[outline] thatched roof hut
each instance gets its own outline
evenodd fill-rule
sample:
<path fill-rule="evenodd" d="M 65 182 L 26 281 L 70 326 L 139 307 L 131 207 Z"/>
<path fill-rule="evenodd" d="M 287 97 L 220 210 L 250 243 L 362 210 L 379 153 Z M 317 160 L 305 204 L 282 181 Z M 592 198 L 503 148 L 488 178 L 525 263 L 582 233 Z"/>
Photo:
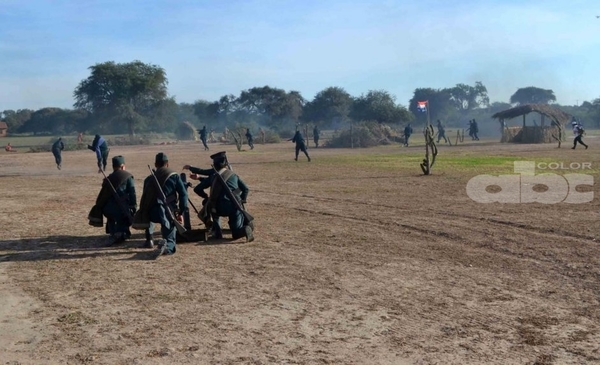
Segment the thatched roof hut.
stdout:
<path fill-rule="evenodd" d="M 536 112 L 551 119 L 552 120 L 557 123 L 563 125 L 570 120 L 571 116 L 561 110 L 546 104 L 527 104 L 516 107 L 500 112 L 494 114 L 491 118 L 502 120 L 512 119 L 520 116 L 524 116 L 532 112 Z"/>
<path fill-rule="evenodd" d="M 563 129 L 563 125 L 569 122 L 571 116 L 561 110 L 546 104 L 528 104 L 515 107 L 495 114 L 491 117 L 500 121 L 503 132 L 502 142 L 540 143 L 551 143 L 554 139 L 558 141 L 559 145 L 564 138 Z M 526 115 L 532 112 L 538 112 L 541 116 L 541 126 L 526 126 Z M 523 126 L 519 127 L 507 128 L 504 121 L 508 119 L 512 119 L 520 116 L 523 116 Z M 545 126 L 545 116 L 551 120 L 550 126 Z"/>

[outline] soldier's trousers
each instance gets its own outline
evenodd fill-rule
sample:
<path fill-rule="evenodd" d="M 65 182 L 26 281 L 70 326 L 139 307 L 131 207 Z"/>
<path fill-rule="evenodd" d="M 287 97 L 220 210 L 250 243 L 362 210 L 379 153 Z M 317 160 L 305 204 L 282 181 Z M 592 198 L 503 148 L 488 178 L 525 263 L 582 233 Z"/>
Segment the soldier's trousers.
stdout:
<path fill-rule="evenodd" d="M 52 150 L 52 152 L 55 158 L 55 163 L 56 161 L 57 166 L 60 166 L 62 162 L 61 150 Z"/>
<path fill-rule="evenodd" d="M 309 156 L 305 145 L 296 145 L 295 154 L 295 158 L 297 161 L 299 154 L 300 153 L 298 152 L 303 151 L 307 158 L 310 160 L 310 158 Z"/>
<path fill-rule="evenodd" d="M 150 210 L 150 221 L 152 222 L 161 224 L 161 233 L 162 237 L 166 242 L 166 249 L 168 254 L 174 254 L 176 251 L 176 228 L 174 223 L 169 220 L 164 206 L 160 204 L 155 204 Z"/>

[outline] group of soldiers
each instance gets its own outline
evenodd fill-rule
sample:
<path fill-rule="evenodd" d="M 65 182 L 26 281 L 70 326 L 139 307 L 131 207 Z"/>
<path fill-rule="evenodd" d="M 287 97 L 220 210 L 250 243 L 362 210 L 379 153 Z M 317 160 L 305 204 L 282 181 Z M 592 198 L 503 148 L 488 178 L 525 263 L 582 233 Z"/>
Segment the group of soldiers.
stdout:
<path fill-rule="evenodd" d="M 294 142 L 296 147 L 295 150 L 295 161 L 298 161 L 299 152 L 302 151 L 306 156 L 310 163 L 311 159 L 308 153 L 307 146 L 304 138 L 302 134 L 298 128 L 293 137 L 288 140 Z M 209 150 L 207 143 L 207 131 L 206 126 L 202 126 L 204 127 L 198 130 L 199 135 L 205 151 Z M 249 128 L 246 128 L 245 136 L 247 140 L 247 143 L 251 150 L 255 149 L 254 148 L 254 138 Z M 316 125 L 313 130 L 313 139 L 316 147 L 318 148 L 319 144 L 320 135 L 320 131 Z M 265 131 L 261 128 L 258 129 L 262 139 L 262 143 L 265 143 Z M 226 127 L 223 139 L 228 135 L 229 131 Z"/>
<path fill-rule="evenodd" d="M 88 216 L 90 225 L 104 227 L 103 218 L 106 218 L 106 230 L 109 235 L 109 246 L 123 242 L 132 236 L 130 228 L 145 230 L 146 241 L 143 247 L 155 249 L 153 256 L 157 258 L 163 255 L 173 255 L 176 251 L 177 228 L 182 228 L 184 216 L 188 211 L 188 198 L 187 185 L 181 175 L 169 167 L 169 159 L 165 153 L 161 152 L 155 156 L 154 168 L 144 180 L 142 194 L 138 209 L 134 178 L 125 168 L 125 158 L 121 156 L 112 157 L 113 172 L 105 178 L 95 203 Z M 190 178 L 201 182 L 193 191 L 205 199 L 199 217 L 211 231 L 213 238 L 223 238 L 219 217 L 228 217 L 233 239 L 246 237 L 246 242 L 254 241 L 253 223 L 246 217 L 250 216 L 243 207 L 249 192 L 248 187 L 239 176 L 231 170 L 224 151 L 210 156 L 213 164 L 213 169 L 199 169 L 186 164 L 183 168 L 191 171 Z M 152 237 L 155 224 L 160 224 L 162 238 L 155 247 Z M 210 187 L 210 193 L 203 192 Z"/>
<path fill-rule="evenodd" d="M 443 139 L 445 143 L 448 143 L 449 141 L 445 134 L 445 128 L 440 120 L 438 119 L 436 124 L 437 132 L 437 144 Z M 479 140 L 478 133 L 479 132 L 477 123 L 474 119 L 469 121 L 468 131 L 470 137 L 474 140 Z M 409 142 L 409 138 L 413 133 L 413 129 L 410 122 L 405 127 L 403 133 L 404 141 L 403 145 L 408 148 Z"/>

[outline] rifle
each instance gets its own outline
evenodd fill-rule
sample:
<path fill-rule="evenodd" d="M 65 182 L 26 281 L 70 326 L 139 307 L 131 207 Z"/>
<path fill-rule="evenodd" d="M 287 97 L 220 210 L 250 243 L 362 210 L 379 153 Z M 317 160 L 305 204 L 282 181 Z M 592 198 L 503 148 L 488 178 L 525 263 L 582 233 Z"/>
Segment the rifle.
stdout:
<path fill-rule="evenodd" d="M 124 214 L 127 220 L 128 226 L 131 226 L 133 223 L 133 217 L 128 206 L 127 208 L 124 204 L 123 198 L 119 196 L 115 188 L 104 172 L 105 171 L 101 171 L 105 179 L 109 184 L 112 190 L 114 199 L 115 199 L 119 207 Z"/>
<path fill-rule="evenodd" d="M 223 186 L 225 192 L 231 201 L 235 204 L 237 209 L 242 212 L 246 225 L 249 225 L 254 219 L 244 208 L 233 193 L 223 178 L 214 167 L 214 165 L 211 165 L 215 172 L 216 178 L 220 181 Z"/>
<path fill-rule="evenodd" d="M 185 175 L 185 171 L 178 175 L 181 176 L 181 180 L 183 181 L 183 185 L 184 184 L 186 189 L 192 187 L 192 183 L 187 181 L 187 176 Z M 197 214 L 198 214 L 198 210 L 188 195 L 188 201 L 196 213 Z"/>
<path fill-rule="evenodd" d="M 169 220 L 175 224 L 177 230 L 180 235 L 184 235 L 187 231 L 185 227 L 177 220 L 175 215 L 168 203 L 166 197 L 158 180 L 149 164 L 148 167 L 154 179 L 153 180 L 157 189 L 157 193 L 159 193 L 159 198 L 165 206 L 165 211 L 168 215 Z"/>

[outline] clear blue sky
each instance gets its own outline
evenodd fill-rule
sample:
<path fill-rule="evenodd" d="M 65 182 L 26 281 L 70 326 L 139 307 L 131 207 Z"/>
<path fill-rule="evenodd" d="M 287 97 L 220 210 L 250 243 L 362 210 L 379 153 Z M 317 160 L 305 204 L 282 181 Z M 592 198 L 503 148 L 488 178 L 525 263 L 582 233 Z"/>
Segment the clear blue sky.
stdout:
<path fill-rule="evenodd" d="M 330 86 L 340 86 L 356 97 L 370 90 L 386 90 L 397 97 L 397 102 L 406 106 L 416 87 L 442 88 L 482 81 L 492 101 L 506 101 L 519 87 L 534 86 L 554 90 L 558 103 L 571 105 L 600 97 L 600 18 L 600 1 L 537 0 L 355 1 L 327 0 L 280 1 L 104 0 L 0 0 L 0 110 L 26 108 L 37 109 L 49 106 L 72 108 L 74 87 L 89 74 L 88 66 L 107 61 L 126 62 L 137 60 L 158 65 L 166 69 L 170 93 L 179 102 L 193 102 L 199 99 L 213 101 L 226 94 L 239 95 L 241 90 L 264 85 L 298 91 L 309 101 L 319 91 Z"/>

